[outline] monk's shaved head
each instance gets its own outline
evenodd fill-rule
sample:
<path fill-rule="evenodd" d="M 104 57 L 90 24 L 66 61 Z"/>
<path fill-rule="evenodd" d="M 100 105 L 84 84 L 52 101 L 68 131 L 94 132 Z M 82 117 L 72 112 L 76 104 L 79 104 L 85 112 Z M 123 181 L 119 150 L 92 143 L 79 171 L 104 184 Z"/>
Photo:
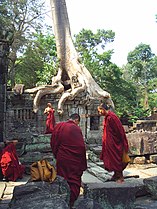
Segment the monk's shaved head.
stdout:
<path fill-rule="evenodd" d="M 79 114 L 75 113 L 71 115 L 70 118 L 70 119 L 75 120 L 76 120 L 80 121 L 80 117 Z"/>

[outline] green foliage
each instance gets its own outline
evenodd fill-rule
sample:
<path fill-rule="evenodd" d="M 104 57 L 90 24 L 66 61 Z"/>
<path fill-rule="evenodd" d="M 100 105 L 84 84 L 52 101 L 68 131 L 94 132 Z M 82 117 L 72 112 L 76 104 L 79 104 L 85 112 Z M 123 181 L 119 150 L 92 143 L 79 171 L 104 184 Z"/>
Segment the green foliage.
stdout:
<path fill-rule="evenodd" d="M 129 116 L 129 122 L 132 122 L 133 123 L 140 119 L 143 120 L 149 116 L 150 114 L 150 110 L 148 109 L 146 110 L 142 108 L 144 107 L 140 106 L 135 108 L 134 107 L 134 111 L 133 109 Z"/>
<path fill-rule="evenodd" d="M 106 52 L 102 51 L 105 49 L 106 44 L 114 41 L 114 39 L 115 33 L 110 30 L 109 31 L 101 30 L 99 28 L 95 34 L 90 30 L 88 30 L 82 29 L 79 34 L 75 35 L 75 40 L 74 40 L 76 48 L 79 53 L 82 60 L 85 65 L 92 61 L 95 62 L 95 61 L 99 61 L 99 55 L 100 57 L 102 52 L 103 60 L 105 62 L 109 62 L 110 59 L 113 52 L 111 51 Z M 97 63 L 100 64 L 102 63 Z"/>
<path fill-rule="evenodd" d="M 95 80 L 101 87 L 103 89 L 111 93 L 111 95 L 116 107 L 116 111 L 119 116 L 125 111 L 132 109 L 136 104 L 136 91 L 131 82 L 129 81 L 125 81 L 122 76 L 123 76 L 122 70 L 110 61 L 114 50 L 105 51 L 106 45 L 114 41 L 115 33 L 111 31 L 99 30 L 94 34 L 91 30 L 87 30 L 83 29 L 78 35 L 75 35 L 75 43 L 77 50 L 80 54 L 80 58 L 92 75 Z"/>
<path fill-rule="evenodd" d="M 30 88 L 36 86 L 36 85 L 47 84 L 51 84 L 51 79 L 54 74 L 56 74 L 57 57 L 56 52 L 56 47 L 54 35 L 44 35 L 41 33 L 37 34 L 34 34 L 34 38 L 31 43 L 29 43 L 23 55 L 23 56 L 20 57 L 16 63 L 16 82 L 25 84 L 25 86 Z"/>
<path fill-rule="evenodd" d="M 28 44 L 34 30 L 38 31 L 42 29 L 44 25 L 42 24 L 43 20 L 44 20 L 43 15 L 45 11 L 44 8 L 44 3 L 46 3 L 42 0 L 4 0 L 6 1 L 1 1 L 0 6 L 0 15 L 1 29 L 4 30 L 8 30 L 12 32 L 13 36 L 13 40 L 11 44 L 10 48 L 9 61 L 10 59 L 9 68 L 9 75 L 8 75 L 11 82 L 11 86 L 13 87 L 15 83 L 15 63 L 17 59 L 19 53 L 22 53 L 26 44 Z"/>
<path fill-rule="evenodd" d="M 152 93 L 156 88 L 155 79 L 157 76 L 157 57 L 153 54 L 149 45 L 143 44 L 139 44 L 134 50 L 128 53 L 128 63 L 125 67 L 125 71 L 127 71 L 127 73 L 124 72 L 125 75 L 128 74 L 126 78 L 126 79 L 131 80 L 134 84 L 135 88 L 138 93 L 137 101 L 138 100 L 137 104 L 140 104 L 145 110 L 149 108 L 152 108 L 152 106 L 149 94 L 154 94 Z"/>
<path fill-rule="evenodd" d="M 146 62 L 151 60 L 154 55 L 151 50 L 150 46 L 142 43 L 138 45 L 133 51 L 129 52 L 127 57 L 128 63 L 132 64 L 136 61 L 144 61 Z"/>

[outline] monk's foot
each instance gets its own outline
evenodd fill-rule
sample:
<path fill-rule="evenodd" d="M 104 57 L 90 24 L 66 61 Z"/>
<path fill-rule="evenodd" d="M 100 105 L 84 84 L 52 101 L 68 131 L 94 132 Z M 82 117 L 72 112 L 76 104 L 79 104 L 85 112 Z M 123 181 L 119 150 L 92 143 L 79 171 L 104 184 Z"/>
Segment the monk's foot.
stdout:
<path fill-rule="evenodd" d="M 120 178 L 116 180 L 116 184 L 117 183 L 121 184 L 124 183 L 124 178 Z"/>
<path fill-rule="evenodd" d="M 116 181 L 118 179 L 115 173 L 111 178 L 110 181 Z"/>
<path fill-rule="evenodd" d="M 115 177 L 111 177 L 110 181 L 116 181 L 117 179 Z"/>

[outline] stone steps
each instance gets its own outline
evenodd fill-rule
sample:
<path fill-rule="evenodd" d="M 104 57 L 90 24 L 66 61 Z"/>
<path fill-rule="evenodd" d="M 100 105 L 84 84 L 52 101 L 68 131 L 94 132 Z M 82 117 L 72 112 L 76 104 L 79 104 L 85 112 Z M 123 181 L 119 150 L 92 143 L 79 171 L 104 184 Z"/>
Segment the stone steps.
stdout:
<path fill-rule="evenodd" d="M 20 162 L 26 166 L 26 173 L 29 174 L 30 174 L 30 167 L 32 163 L 43 159 L 47 159 L 51 164 L 55 164 L 55 160 L 53 155 L 52 152 L 50 145 L 51 134 L 44 134 L 40 135 L 33 135 L 30 141 L 22 145 L 21 150 L 18 149 L 18 145 L 17 148 L 17 152 L 20 153 L 20 152 L 22 153 L 19 157 Z"/>

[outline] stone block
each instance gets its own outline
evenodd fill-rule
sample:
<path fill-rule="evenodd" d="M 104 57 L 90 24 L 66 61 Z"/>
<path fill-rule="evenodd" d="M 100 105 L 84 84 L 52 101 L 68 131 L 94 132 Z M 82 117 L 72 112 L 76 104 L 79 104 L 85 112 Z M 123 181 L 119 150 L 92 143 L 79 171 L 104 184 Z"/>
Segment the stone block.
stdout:
<path fill-rule="evenodd" d="M 141 186 L 140 184 L 126 182 L 122 184 L 118 184 L 114 182 L 107 182 L 105 183 L 90 183 L 85 186 L 84 190 L 84 194 L 85 198 L 90 198 L 96 201 L 102 205 L 104 209 L 133 209 L 136 197 L 136 194 Z"/>
<path fill-rule="evenodd" d="M 4 84 L 3 86 L 1 83 L 0 88 L 0 92 L 3 94 L 4 93 L 6 88 Z"/>
<path fill-rule="evenodd" d="M 0 78 L 1 76 L 0 83 L 1 84 L 5 84 L 6 82 L 6 73 L 0 72 Z"/>
<path fill-rule="evenodd" d="M 26 164 L 32 164 L 32 163 L 42 159 L 42 154 L 39 152 L 27 152 L 26 154 L 20 157 L 20 159 L 21 163 Z"/>
<path fill-rule="evenodd" d="M 141 155 L 148 154 L 157 153 L 157 134 L 156 132 L 146 131 L 141 130 L 139 131 L 132 132 L 127 134 L 128 142 L 129 142 L 130 154 L 133 155 Z"/>
<path fill-rule="evenodd" d="M 149 193 L 151 194 L 152 198 L 153 199 L 157 200 L 157 176 L 155 176 L 153 177 L 147 178 L 143 180 L 143 181 L 146 186 L 146 188 L 147 188 Z"/>
<path fill-rule="evenodd" d="M 4 203 L 1 202 L 0 207 L 0 209 L 8 209 L 8 204 Z"/>
<path fill-rule="evenodd" d="M 61 177 L 57 176 L 56 180 L 52 183 L 39 181 L 37 182 L 29 182 L 24 185 L 16 186 L 15 186 L 13 194 L 13 197 L 10 203 L 10 209 L 31 209 L 29 208 L 37 209 L 41 208 L 52 209 L 59 208 L 66 209 L 70 208 L 68 206 L 69 203 L 70 193 L 69 187 L 66 181 Z"/>
<path fill-rule="evenodd" d="M 8 195 L 4 195 L 3 197 L 2 204 L 5 204 L 3 203 L 8 204 L 9 204 L 11 199 L 12 199 L 12 196 L 14 195 L 10 194 Z"/>
<path fill-rule="evenodd" d="M 46 134 L 42 135 L 37 135 L 32 137 L 32 143 L 49 143 L 50 145 L 51 135 L 52 134 Z"/>
<path fill-rule="evenodd" d="M 157 201 L 156 200 L 152 200 L 150 196 L 151 195 L 146 195 L 148 196 L 141 197 L 136 199 L 135 206 L 135 208 L 133 209 L 156 209 L 157 207 Z"/>
<path fill-rule="evenodd" d="M 146 159 L 143 155 L 143 157 L 138 157 L 134 158 L 133 163 L 138 164 L 145 164 L 146 163 Z"/>
<path fill-rule="evenodd" d="M 157 155 L 151 155 L 150 158 L 150 162 L 155 163 L 157 164 Z"/>
<path fill-rule="evenodd" d="M 88 198 L 83 198 L 85 199 L 79 199 L 75 202 L 74 207 L 76 209 L 103 209 L 103 207 L 97 202 L 93 200 Z"/>
<path fill-rule="evenodd" d="M 25 148 L 25 151 L 28 152 L 35 152 L 33 151 L 46 152 L 51 151 L 50 143 L 41 143 L 37 144 L 27 144 Z"/>
<path fill-rule="evenodd" d="M 95 182 L 96 183 L 102 183 L 104 182 L 100 180 L 95 176 L 94 176 L 87 171 L 84 171 L 83 175 L 82 176 L 82 181 L 83 185 L 87 185 L 86 184 Z"/>
<path fill-rule="evenodd" d="M 4 195 L 12 195 L 13 193 L 13 189 L 15 188 L 11 187 L 8 186 L 5 190 L 4 193 Z"/>
<path fill-rule="evenodd" d="M 1 199 L 4 193 L 6 187 L 6 183 L 4 182 L 0 182 L 0 199 Z"/>

